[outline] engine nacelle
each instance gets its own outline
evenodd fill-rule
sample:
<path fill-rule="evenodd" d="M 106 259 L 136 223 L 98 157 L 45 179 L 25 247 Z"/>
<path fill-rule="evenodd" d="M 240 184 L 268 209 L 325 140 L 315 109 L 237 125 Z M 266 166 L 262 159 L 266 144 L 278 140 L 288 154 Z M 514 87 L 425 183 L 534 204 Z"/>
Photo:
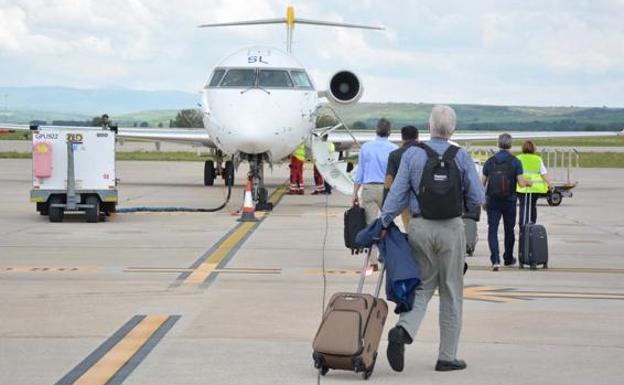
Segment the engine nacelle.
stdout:
<path fill-rule="evenodd" d="M 363 87 L 361 81 L 355 73 L 345 70 L 343 70 L 336 73 L 330 78 L 329 85 L 326 95 L 330 102 L 341 104 L 351 104 L 357 102 L 361 97 L 363 93 Z"/>

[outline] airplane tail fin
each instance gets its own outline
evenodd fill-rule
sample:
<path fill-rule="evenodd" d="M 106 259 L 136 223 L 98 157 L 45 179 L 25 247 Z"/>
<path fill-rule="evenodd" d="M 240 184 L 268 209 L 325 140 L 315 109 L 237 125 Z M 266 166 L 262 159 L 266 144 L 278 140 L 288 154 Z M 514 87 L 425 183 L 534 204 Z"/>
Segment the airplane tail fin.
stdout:
<path fill-rule="evenodd" d="M 336 27 L 373 30 L 384 30 L 385 28 L 381 27 L 355 24 L 323 21 L 320 20 L 304 19 L 295 18 L 294 7 L 288 6 L 285 18 L 279 18 L 244 21 L 208 24 L 204 24 L 197 26 L 200 28 L 222 27 L 235 26 L 265 25 L 270 24 L 286 24 L 287 28 L 287 52 L 292 54 L 292 38 L 295 24 L 301 24 L 331 27 Z"/>

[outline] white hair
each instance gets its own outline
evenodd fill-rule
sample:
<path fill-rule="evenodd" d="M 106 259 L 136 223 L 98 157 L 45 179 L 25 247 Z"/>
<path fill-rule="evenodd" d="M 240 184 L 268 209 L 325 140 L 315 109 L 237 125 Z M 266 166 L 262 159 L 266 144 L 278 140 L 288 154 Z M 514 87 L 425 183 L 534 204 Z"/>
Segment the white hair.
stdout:
<path fill-rule="evenodd" d="M 456 126 L 456 114 L 452 107 L 444 105 L 438 105 L 433 108 L 429 118 L 429 126 L 431 137 L 439 137 L 447 139 L 451 137 L 455 130 Z"/>

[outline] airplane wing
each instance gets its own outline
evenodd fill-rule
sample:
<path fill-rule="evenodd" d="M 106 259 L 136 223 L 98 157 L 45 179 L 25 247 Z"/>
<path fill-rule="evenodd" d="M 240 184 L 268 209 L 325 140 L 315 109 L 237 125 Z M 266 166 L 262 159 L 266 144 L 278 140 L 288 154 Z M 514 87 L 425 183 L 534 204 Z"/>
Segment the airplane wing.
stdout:
<path fill-rule="evenodd" d="M 164 128 L 160 129 L 150 128 L 119 127 L 117 130 L 117 137 L 121 139 L 144 141 L 158 141 L 182 143 L 200 145 L 212 148 L 216 147 L 214 142 L 211 139 L 205 129 L 201 128 Z M 9 124 L 4 124 L 0 123 L 0 131 L 28 131 L 31 129 L 29 125 Z M 50 126 L 38 126 L 42 129 L 97 129 L 97 127 Z"/>
<path fill-rule="evenodd" d="M 520 131 L 516 132 L 510 131 L 509 133 L 514 140 L 533 139 L 556 138 L 582 138 L 595 137 L 616 136 L 619 132 L 611 131 Z M 358 151 L 360 145 L 367 142 L 375 139 L 375 133 L 373 129 L 369 131 L 352 131 L 352 136 L 349 132 L 343 131 L 333 131 L 328 134 L 328 140 L 335 144 L 337 151 L 350 150 Z M 464 132 L 458 131 L 452 135 L 452 140 L 456 142 L 486 140 L 496 140 L 503 131 L 491 132 Z M 389 139 L 393 142 L 397 144 L 401 142 L 401 137 L 399 132 L 394 132 Z M 429 134 L 420 132 L 419 139 L 422 141 L 429 140 Z"/>

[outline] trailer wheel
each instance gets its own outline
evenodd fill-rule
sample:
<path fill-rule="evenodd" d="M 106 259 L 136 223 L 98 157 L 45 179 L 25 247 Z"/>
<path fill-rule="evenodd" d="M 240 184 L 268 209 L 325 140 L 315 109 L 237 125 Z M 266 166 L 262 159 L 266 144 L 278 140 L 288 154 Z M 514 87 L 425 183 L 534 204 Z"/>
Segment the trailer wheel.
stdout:
<path fill-rule="evenodd" d="M 547 200 L 548 204 L 551 206 L 558 206 L 561 204 L 563 196 L 562 196 L 561 192 L 557 191 L 554 191 L 548 195 Z"/>
<path fill-rule="evenodd" d="M 215 178 L 216 174 L 214 165 L 214 161 L 210 160 L 206 161 L 205 160 L 204 171 L 204 185 L 207 186 L 212 186 L 214 183 Z"/>
<path fill-rule="evenodd" d="M 53 204 L 63 204 L 63 198 L 58 195 L 54 195 L 49 198 L 49 202 L 48 211 L 49 221 L 55 223 L 62 222 L 64 217 L 64 209 L 61 207 L 52 207 Z"/>
<path fill-rule="evenodd" d="M 95 206 L 92 208 L 87 208 L 85 211 L 86 222 L 91 223 L 95 223 L 99 221 L 100 217 L 100 201 L 97 196 L 89 195 L 85 200 L 85 204 Z"/>

